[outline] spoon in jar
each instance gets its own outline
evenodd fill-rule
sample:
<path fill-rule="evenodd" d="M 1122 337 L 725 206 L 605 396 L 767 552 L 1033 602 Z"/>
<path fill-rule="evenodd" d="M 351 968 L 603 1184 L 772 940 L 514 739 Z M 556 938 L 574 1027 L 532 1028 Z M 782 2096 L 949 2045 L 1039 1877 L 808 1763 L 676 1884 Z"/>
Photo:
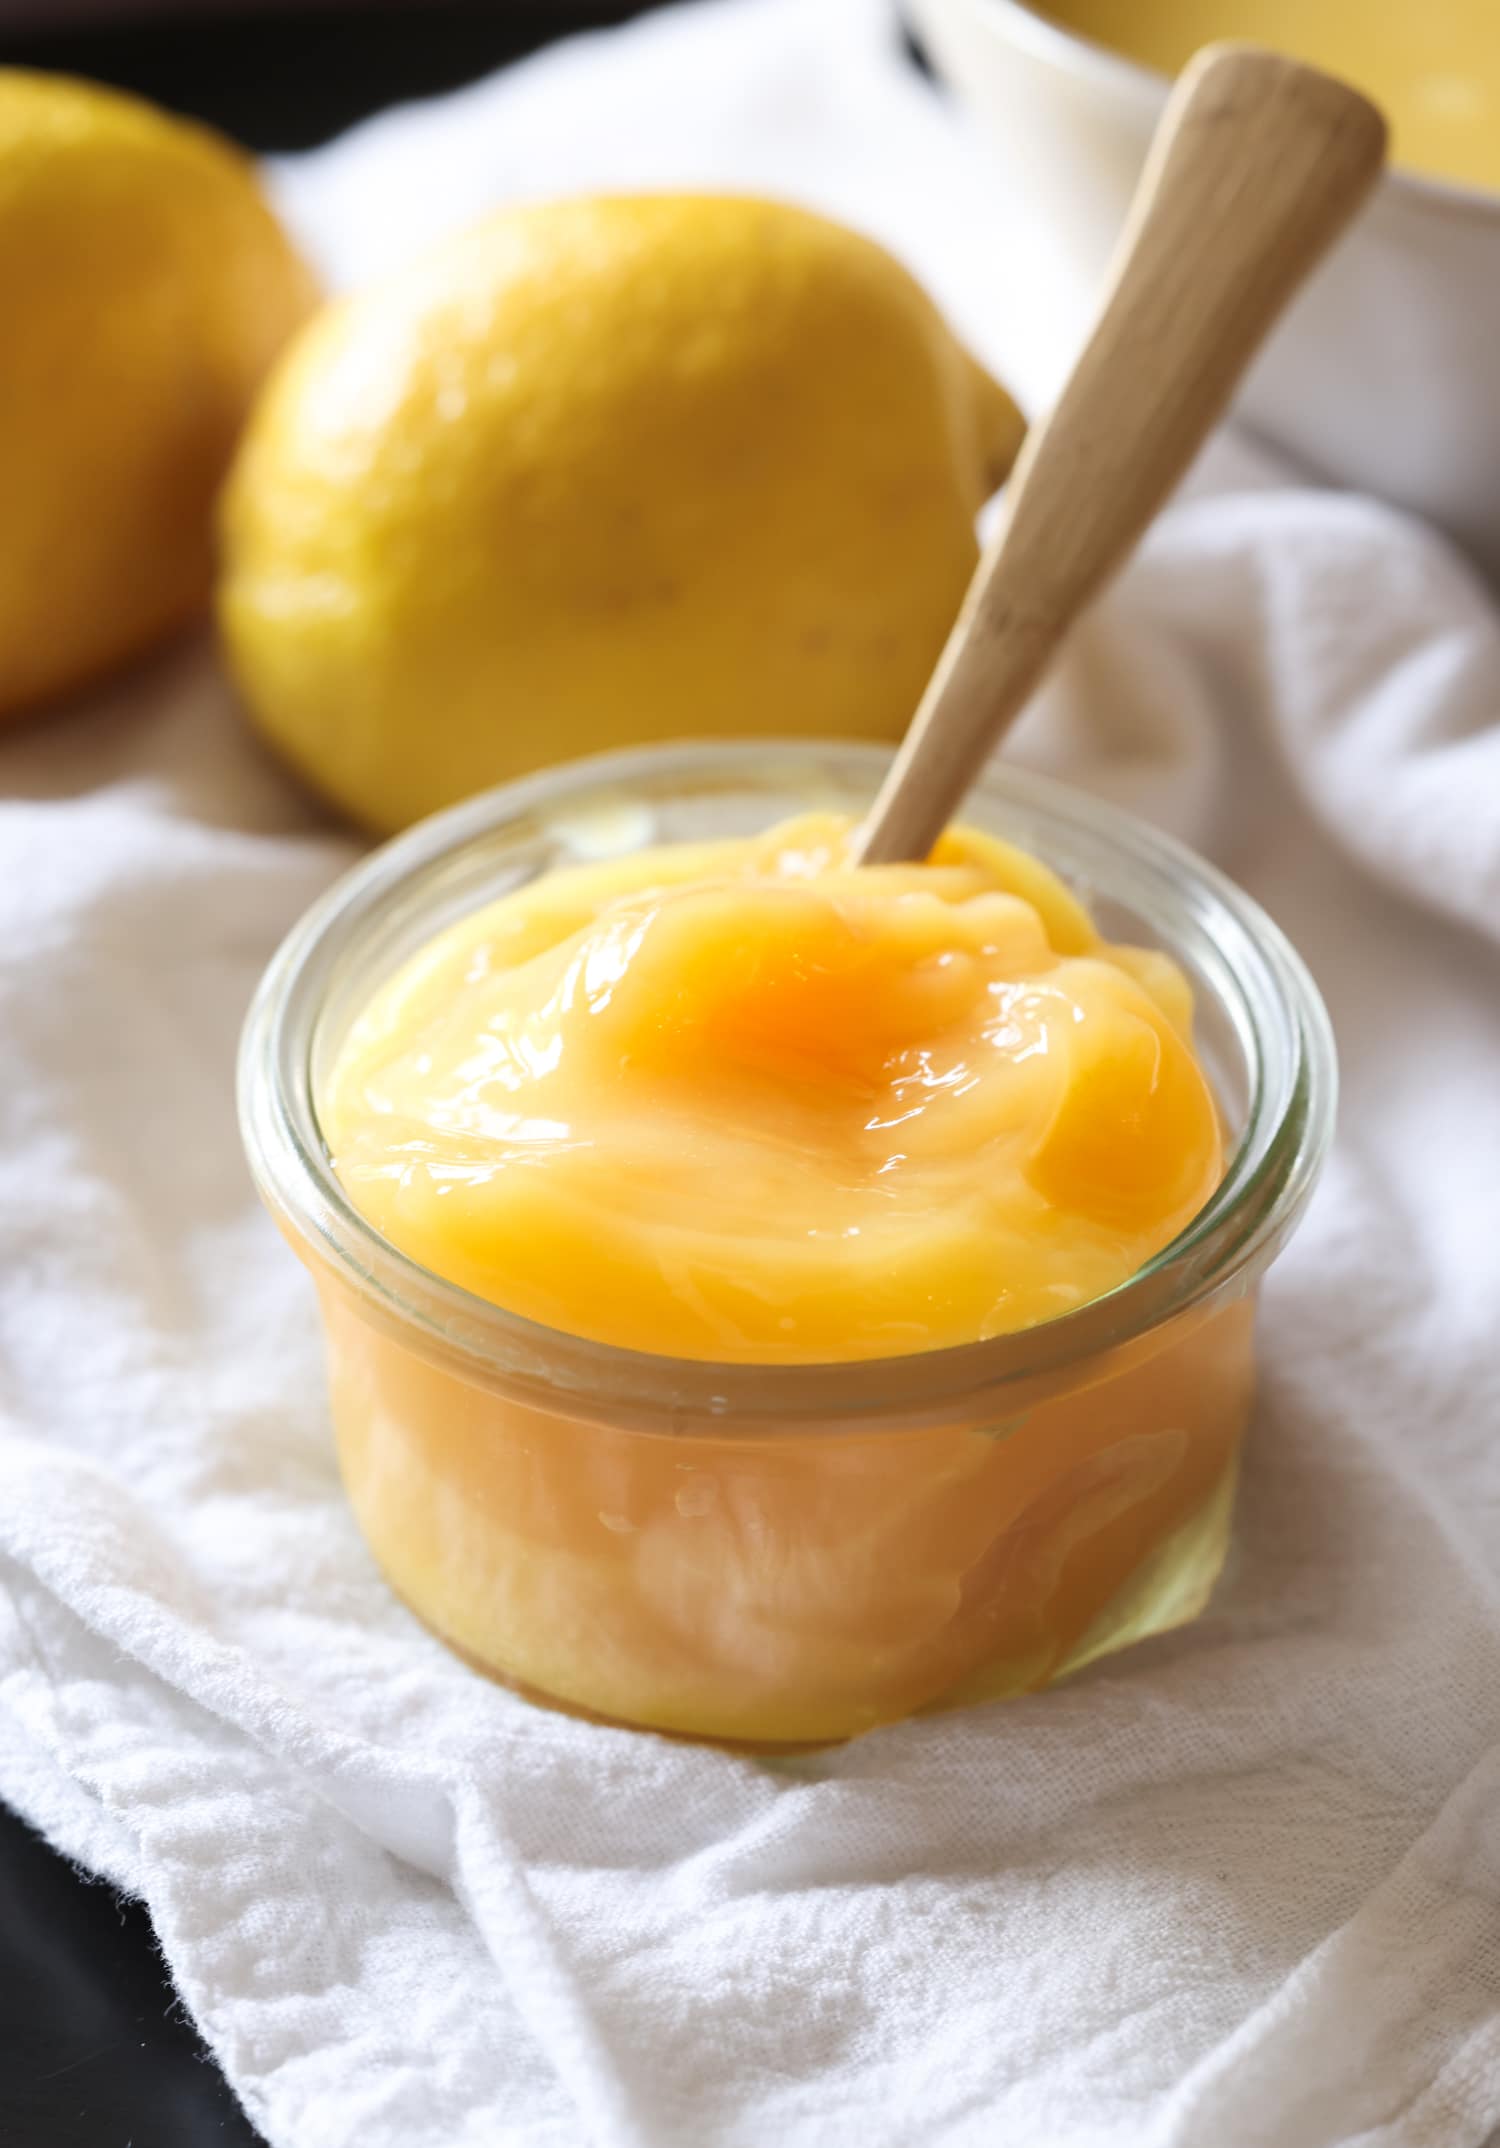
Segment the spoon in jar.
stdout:
<path fill-rule="evenodd" d="M 1182 74 L 1159 124 L 1114 262 L 1096 325 L 1054 408 L 1029 436 L 1010 482 L 1000 526 L 983 553 L 939 662 L 881 790 L 853 840 L 852 862 L 866 864 L 925 858 L 1008 725 L 1015 719 L 1082 608 L 1125 558 L 1228 404 L 1238 380 L 1291 296 L 1362 203 L 1383 165 L 1387 130 L 1380 112 L 1354 89 L 1323 73 L 1255 47 L 1225 44 L 1201 51 Z"/>

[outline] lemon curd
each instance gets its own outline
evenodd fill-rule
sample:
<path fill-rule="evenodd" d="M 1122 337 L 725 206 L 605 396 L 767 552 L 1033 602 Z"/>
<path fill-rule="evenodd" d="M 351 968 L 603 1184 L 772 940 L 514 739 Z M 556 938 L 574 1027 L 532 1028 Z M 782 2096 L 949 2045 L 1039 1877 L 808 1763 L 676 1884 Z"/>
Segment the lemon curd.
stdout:
<path fill-rule="evenodd" d="M 1122 1282 L 1181 1229 L 1217 1185 L 1223 1164 L 1216 1107 L 1191 1051 L 1186 981 L 1165 956 L 1105 944 L 1064 885 L 1034 859 L 973 830 L 949 834 L 930 863 L 856 869 L 841 864 L 842 823 L 809 818 L 750 840 L 667 848 L 543 878 L 443 932 L 380 992 L 348 1037 L 323 1097 L 323 1123 L 341 1182 L 376 1229 L 427 1268 L 531 1320 L 619 1346 L 692 1358 L 800 1363 L 886 1356 L 973 1342 L 1065 1312 Z"/>
<path fill-rule="evenodd" d="M 1347 78 L 1380 104 L 1392 126 L 1393 156 L 1398 163 L 1435 177 L 1488 188 L 1500 187 L 1500 10 L 1492 0 L 1044 0 L 1039 11 L 1071 30 L 1166 74 L 1176 74 L 1200 45 L 1219 39 L 1244 39 L 1278 49 Z"/>
<path fill-rule="evenodd" d="M 1237 1449 L 1252 1397 L 1250 1296 L 1221 1294 L 1086 1362 L 1019 1386 L 989 1415 L 963 1406 L 903 1422 L 883 1411 L 893 1369 L 1063 1314 L 1125 1282 L 1187 1224 L 1224 1172 L 1220 1115 L 1192 1047 L 1190 989 L 1166 955 L 1106 943 L 1064 883 L 1028 854 L 972 829 L 951 832 L 927 864 L 853 870 L 841 862 L 848 822 L 809 816 L 750 839 L 680 844 L 550 873 L 442 928 L 381 983 L 347 1027 L 318 1091 L 319 1118 L 337 1176 L 363 1218 L 420 1266 L 555 1332 L 654 1356 L 668 1398 L 704 1360 L 709 1403 L 596 1408 L 577 1364 L 502 1394 L 366 1307 L 306 1245 L 323 1298 L 341 1465 L 363 1530 L 398 1591 L 454 1647 L 527 1692 L 617 1721 L 769 1747 L 847 1737 L 923 1707 L 1023 1691 L 1198 1611 L 1222 1559 Z M 868 1404 L 809 1397 L 751 1422 L 744 1385 L 808 1364 L 818 1382 L 874 1380 Z"/>

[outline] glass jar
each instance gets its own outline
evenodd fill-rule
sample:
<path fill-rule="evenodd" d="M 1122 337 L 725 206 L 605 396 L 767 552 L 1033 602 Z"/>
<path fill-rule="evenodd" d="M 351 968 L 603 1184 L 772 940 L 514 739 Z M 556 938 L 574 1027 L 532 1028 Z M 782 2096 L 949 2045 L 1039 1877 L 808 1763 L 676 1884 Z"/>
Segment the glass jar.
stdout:
<path fill-rule="evenodd" d="M 1231 1162 L 1218 1192 L 1176 1241 L 1119 1288 L 1050 1323 L 973 1345 L 881 1361 L 776 1367 L 689 1361 L 613 1348 L 528 1323 L 427 1272 L 378 1235 L 343 1194 L 319 1130 L 317 1096 L 351 1022 L 384 979 L 445 925 L 544 871 L 657 843 L 751 833 L 802 810 L 862 811 L 889 761 L 876 747 L 724 742 L 658 747 L 561 766 L 430 819 L 367 858 L 312 908 L 274 957 L 247 1020 L 240 1066 L 241 1123 L 256 1184 L 316 1283 L 327 1333 L 333 1419 L 344 1478 L 358 1522 L 393 1586 L 437 1634 L 483 1669 L 542 1701 L 617 1722 L 761 1748 L 836 1741 L 921 1710 L 1028 1691 L 1201 1609 L 1224 1557 L 1239 1447 L 1252 1406 L 1252 1303 L 1259 1278 L 1301 1215 L 1330 1136 L 1337 1076 L 1327 1014 L 1302 964 L 1263 911 L 1175 841 L 1086 796 L 1003 765 L 970 794 L 963 817 L 1036 852 L 1080 892 L 1107 937 L 1166 948 L 1195 986 L 1197 1047 L 1226 1114 Z"/>

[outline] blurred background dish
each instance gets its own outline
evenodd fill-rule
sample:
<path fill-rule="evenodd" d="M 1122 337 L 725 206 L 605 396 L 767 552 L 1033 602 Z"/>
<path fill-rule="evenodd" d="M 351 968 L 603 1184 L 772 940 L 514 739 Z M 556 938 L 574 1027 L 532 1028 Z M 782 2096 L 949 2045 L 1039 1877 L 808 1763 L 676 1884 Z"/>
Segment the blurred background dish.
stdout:
<path fill-rule="evenodd" d="M 1369 491 L 1438 523 L 1494 577 L 1500 568 L 1500 193 L 1399 168 L 1388 174 L 1370 208 L 1293 307 L 1246 383 L 1237 405 L 1242 421 L 1321 480 Z M 975 111 L 1010 189 L 1033 207 L 1082 290 L 1093 291 L 1102 276 L 1168 88 L 1168 77 L 1085 37 L 1024 0 L 907 0 L 906 14 L 937 70 Z M 1222 27 L 1242 33 L 1259 9 L 1201 0 L 1205 43 Z"/>

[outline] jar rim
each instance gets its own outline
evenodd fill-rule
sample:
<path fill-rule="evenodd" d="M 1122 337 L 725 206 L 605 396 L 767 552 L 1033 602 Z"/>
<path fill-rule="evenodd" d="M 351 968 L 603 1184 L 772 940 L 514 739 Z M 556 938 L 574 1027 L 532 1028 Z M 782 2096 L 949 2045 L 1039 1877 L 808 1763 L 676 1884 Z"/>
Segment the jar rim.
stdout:
<path fill-rule="evenodd" d="M 872 797 L 892 755 L 878 745 L 771 739 L 670 743 L 574 760 L 484 793 L 427 819 L 365 856 L 310 907 L 271 959 L 246 1017 L 239 1054 L 239 1119 L 253 1178 L 275 1218 L 361 1300 L 365 1315 L 473 1383 L 539 1406 L 666 1430 L 854 1424 L 917 1425 L 956 1418 L 993 1393 L 1011 1415 L 1064 1372 L 1136 1345 L 1165 1323 L 1256 1279 L 1300 1217 L 1331 1138 L 1338 1078 L 1331 1023 L 1303 961 L 1257 902 L 1185 845 L 1116 807 L 1046 776 L 997 763 L 971 791 L 966 810 L 1002 834 L 1017 819 L 1048 831 L 1040 846 L 1012 828 L 1019 841 L 1152 918 L 1170 948 L 1188 933 L 1250 1060 L 1248 1123 L 1217 1190 L 1174 1240 L 1116 1288 L 1040 1324 L 964 1345 L 854 1361 L 764 1364 L 671 1357 L 589 1340 L 510 1313 L 425 1268 L 381 1236 L 349 1199 L 336 1175 L 316 1117 L 313 1053 L 318 1019 L 337 965 L 379 933 L 392 910 L 487 838 L 594 797 L 625 799 L 664 778 L 759 789 L 771 767 Z"/>

